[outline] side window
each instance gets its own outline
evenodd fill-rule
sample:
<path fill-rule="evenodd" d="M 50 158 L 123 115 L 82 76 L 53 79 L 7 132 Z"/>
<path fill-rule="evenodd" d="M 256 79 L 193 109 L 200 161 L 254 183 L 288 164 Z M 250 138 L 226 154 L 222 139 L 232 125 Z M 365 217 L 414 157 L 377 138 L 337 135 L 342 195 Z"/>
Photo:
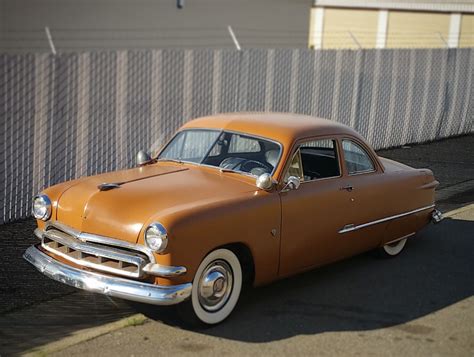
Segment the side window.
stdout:
<path fill-rule="evenodd" d="M 321 139 L 319 140 L 313 140 L 303 143 L 300 147 L 303 171 L 304 177 L 304 181 L 310 181 L 325 178 L 336 177 L 340 176 L 340 171 L 339 164 L 336 141 L 332 139 Z"/>
<path fill-rule="evenodd" d="M 359 145 L 354 142 L 350 140 L 343 140 L 342 144 L 344 153 L 344 158 L 345 164 L 349 174 L 355 174 L 374 171 L 375 167 L 367 152 Z"/>
<path fill-rule="evenodd" d="M 239 153 L 260 152 L 261 150 L 260 145 L 258 141 L 254 139 L 245 137 L 237 134 L 233 134 L 231 138 L 229 146 L 228 153 Z"/>

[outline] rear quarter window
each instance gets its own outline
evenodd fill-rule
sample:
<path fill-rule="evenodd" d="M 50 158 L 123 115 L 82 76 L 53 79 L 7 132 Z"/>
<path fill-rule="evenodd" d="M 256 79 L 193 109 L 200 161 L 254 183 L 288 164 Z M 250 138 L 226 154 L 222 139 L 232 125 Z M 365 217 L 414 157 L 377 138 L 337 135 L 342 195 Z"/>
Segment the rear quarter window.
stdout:
<path fill-rule="evenodd" d="M 375 166 L 372 160 L 366 150 L 358 144 L 351 140 L 342 140 L 343 151 L 344 153 L 344 160 L 346 168 L 349 174 L 356 174 L 370 172 L 375 171 Z"/>

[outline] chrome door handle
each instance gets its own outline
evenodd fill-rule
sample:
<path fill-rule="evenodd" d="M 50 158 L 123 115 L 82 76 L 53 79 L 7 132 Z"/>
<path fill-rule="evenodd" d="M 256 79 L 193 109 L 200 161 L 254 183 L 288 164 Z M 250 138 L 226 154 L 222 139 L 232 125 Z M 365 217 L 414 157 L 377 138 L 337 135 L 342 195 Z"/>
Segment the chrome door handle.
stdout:
<path fill-rule="evenodd" d="M 345 190 L 349 192 L 353 191 L 353 189 L 354 189 L 352 185 L 346 185 L 348 186 L 341 187 L 340 190 Z"/>

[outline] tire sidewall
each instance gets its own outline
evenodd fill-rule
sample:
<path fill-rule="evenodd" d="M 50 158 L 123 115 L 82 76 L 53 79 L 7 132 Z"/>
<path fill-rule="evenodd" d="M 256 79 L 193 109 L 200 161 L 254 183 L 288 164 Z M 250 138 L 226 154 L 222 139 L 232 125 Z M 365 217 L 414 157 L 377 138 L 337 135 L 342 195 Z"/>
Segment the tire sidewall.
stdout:
<path fill-rule="evenodd" d="M 391 247 L 388 245 L 384 245 L 382 248 L 382 249 L 386 256 L 393 257 L 398 255 L 403 251 L 405 247 L 407 242 L 407 238 L 404 239 L 399 241 L 398 244 L 392 247 Z"/>
<path fill-rule="evenodd" d="M 210 325 L 217 324 L 225 320 L 231 313 L 234 309 L 239 299 L 242 286 L 242 270 L 240 262 L 237 256 L 232 251 L 222 248 L 213 251 L 206 256 L 201 263 L 194 277 L 191 298 L 191 302 L 194 314 L 202 322 Z M 198 293 L 199 281 L 203 272 L 209 264 L 216 260 L 223 260 L 227 262 L 232 269 L 233 279 L 233 284 L 231 293 L 226 304 L 222 308 L 214 312 L 207 311 L 200 305 Z"/>

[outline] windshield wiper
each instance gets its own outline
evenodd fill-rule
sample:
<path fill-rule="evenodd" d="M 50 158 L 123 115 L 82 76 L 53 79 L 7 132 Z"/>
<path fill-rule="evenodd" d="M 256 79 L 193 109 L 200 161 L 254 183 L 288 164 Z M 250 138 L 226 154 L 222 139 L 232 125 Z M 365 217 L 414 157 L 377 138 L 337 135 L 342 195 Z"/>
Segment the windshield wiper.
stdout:
<path fill-rule="evenodd" d="M 219 168 L 220 172 L 233 173 L 239 173 L 239 174 L 242 172 L 238 171 L 237 171 L 225 168 Z"/>

